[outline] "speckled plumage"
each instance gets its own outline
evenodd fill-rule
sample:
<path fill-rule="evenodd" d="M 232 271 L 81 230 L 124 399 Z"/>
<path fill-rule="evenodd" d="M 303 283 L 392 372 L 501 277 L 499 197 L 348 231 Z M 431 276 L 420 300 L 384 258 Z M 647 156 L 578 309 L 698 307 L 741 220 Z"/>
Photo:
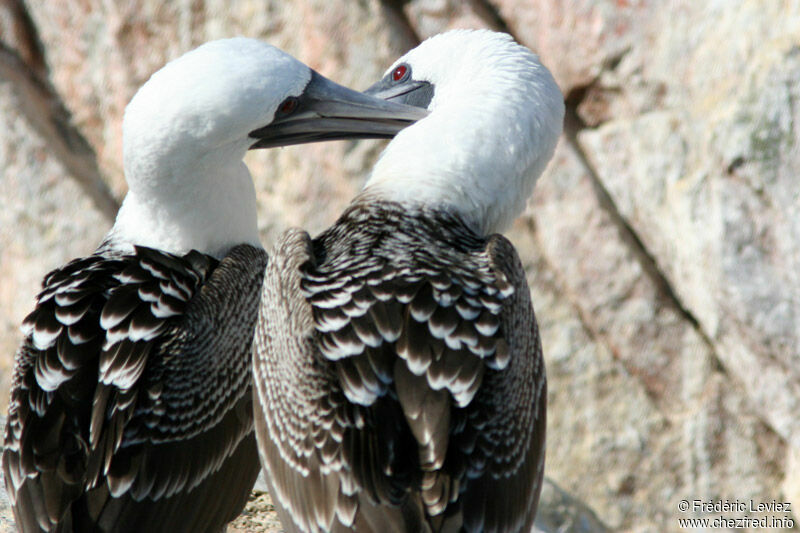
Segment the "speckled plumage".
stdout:
<path fill-rule="evenodd" d="M 259 244 L 255 187 L 243 159 L 248 150 L 323 140 L 391 137 L 407 125 L 427 115 L 427 111 L 369 97 L 333 83 L 285 53 L 264 42 L 240 37 L 209 42 L 166 64 L 141 87 L 126 108 L 123 124 L 123 162 L 128 190 L 114 224 L 96 255 L 76 261 L 47 276 L 37 307 L 25 322 L 26 338 L 17 356 L 3 464 L 12 505 L 22 531 L 84 531 L 178 532 L 217 531 L 238 514 L 258 473 L 258 459 L 252 430 L 251 343 L 266 256 Z"/>
<path fill-rule="evenodd" d="M 266 253 L 247 244 L 233 248 L 221 261 L 195 251 L 181 257 L 140 246 L 131 255 L 104 251 L 72 262 L 46 276 L 36 307 L 23 324 L 26 338 L 17 354 L 2 463 L 8 493 L 21 531 L 127 531 L 134 532 L 219 531 L 242 510 L 259 469 L 252 423 L 249 356 L 258 295 L 266 262 Z"/>
<path fill-rule="evenodd" d="M 538 331 L 522 266 L 511 244 L 500 235 L 481 237 L 447 210 L 408 206 L 366 197 L 354 203 L 331 228 L 312 241 L 304 231 L 290 230 L 276 244 L 266 273 L 254 343 L 256 427 L 261 457 L 276 506 L 287 531 L 452 531 L 529 531 L 538 501 L 544 458 L 546 383 Z"/>

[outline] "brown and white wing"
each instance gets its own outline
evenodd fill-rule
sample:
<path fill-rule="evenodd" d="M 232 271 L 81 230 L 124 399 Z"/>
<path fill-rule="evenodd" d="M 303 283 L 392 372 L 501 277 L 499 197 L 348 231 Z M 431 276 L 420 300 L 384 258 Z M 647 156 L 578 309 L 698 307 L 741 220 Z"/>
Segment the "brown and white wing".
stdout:
<path fill-rule="evenodd" d="M 254 375 L 258 395 L 256 426 L 262 460 L 285 528 L 300 531 L 325 531 L 340 523 L 358 530 L 437 530 L 460 524 L 463 495 L 475 488 L 477 478 L 510 480 L 519 493 L 498 490 L 510 503 L 486 503 L 464 512 L 465 525 L 482 524 L 489 529 L 508 530 L 504 525 L 525 521 L 525 506 L 535 507 L 544 434 L 543 404 L 536 404 L 535 377 L 540 351 L 523 272 L 509 242 L 492 238 L 486 251 L 478 250 L 467 264 L 454 264 L 428 257 L 393 264 L 378 254 L 343 254 L 341 261 L 331 249 L 324 265 L 316 265 L 311 241 L 304 232 L 291 231 L 278 243 L 267 271 L 254 346 Z M 528 333 L 507 333 L 507 329 L 527 326 Z M 516 511 L 511 518 L 498 516 L 504 511 Z M 516 260 L 496 267 L 493 262 Z M 512 368 L 522 376 L 509 377 Z"/>
<path fill-rule="evenodd" d="M 123 261 L 96 256 L 76 260 L 46 276 L 35 309 L 23 322 L 25 338 L 15 357 L 15 366 L 5 434 L 3 459 L 4 479 L 18 527 L 24 531 L 52 531 L 60 524 L 72 502 L 82 495 L 88 451 L 87 437 L 92 399 L 97 380 L 97 361 L 103 345 L 104 335 L 99 322 L 107 291 L 119 282 L 112 276 L 125 266 Z"/>
<path fill-rule="evenodd" d="M 334 370 L 341 390 L 348 402 L 374 412 L 378 407 L 404 421 L 394 434 L 376 426 L 363 430 L 378 435 L 377 448 L 406 457 L 405 463 L 378 462 L 365 469 L 347 462 L 357 484 L 384 475 L 406 489 L 403 514 L 406 527 L 421 515 L 424 526 L 433 530 L 502 531 L 529 530 L 535 516 L 544 464 L 546 384 L 537 326 L 522 265 L 511 243 L 498 234 L 482 242 L 461 241 L 459 250 L 403 248 L 402 238 L 396 241 L 389 255 L 373 250 L 368 259 L 337 261 L 331 249 L 326 251 L 332 258 L 317 269 L 306 268 L 303 289 L 312 305 L 320 352 Z M 376 501 L 384 507 L 358 510 L 375 521 L 388 504 L 397 504 L 379 496 Z"/>
<path fill-rule="evenodd" d="M 336 531 L 341 525 L 352 526 L 355 510 L 355 485 L 344 467 L 343 449 L 348 428 L 364 424 L 357 409 L 350 409 L 334 384 L 335 378 L 326 364 L 318 355 L 311 307 L 301 292 L 301 267 L 312 261 L 311 242 L 307 233 L 299 230 L 288 230 L 274 246 L 265 276 L 253 346 L 253 364 L 255 424 L 260 456 L 272 497 L 286 532 Z"/>
<path fill-rule="evenodd" d="M 468 426 L 476 430 L 474 449 L 470 456 L 471 468 L 469 486 L 460 497 L 464 530 L 490 532 L 531 531 L 541 491 L 545 459 L 546 399 L 547 393 L 545 368 L 538 328 L 523 267 L 513 245 L 501 235 L 493 235 L 487 243 L 486 254 L 492 270 L 510 283 L 514 290 L 513 295 L 503 303 L 500 326 L 509 349 L 509 364 L 502 370 L 488 369 L 470 410 Z M 467 432 L 459 438 L 462 442 L 472 441 Z"/>
<path fill-rule="evenodd" d="M 47 277 L 36 310 L 25 320 L 29 333 L 17 357 L 3 460 L 4 473 L 18 521 L 30 530 L 157 531 L 218 530 L 241 510 L 257 473 L 257 459 L 249 409 L 249 336 L 255 321 L 256 295 L 266 259 L 263 251 L 241 245 L 220 263 L 195 251 L 181 258 L 142 247 L 134 255 L 115 258 L 94 256 L 73 263 Z"/>

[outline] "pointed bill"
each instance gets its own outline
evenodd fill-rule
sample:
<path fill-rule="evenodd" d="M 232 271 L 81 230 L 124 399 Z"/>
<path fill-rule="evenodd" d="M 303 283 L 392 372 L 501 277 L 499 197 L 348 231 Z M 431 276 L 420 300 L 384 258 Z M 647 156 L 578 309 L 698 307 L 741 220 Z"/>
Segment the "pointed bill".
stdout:
<path fill-rule="evenodd" d="M 341 86 L 313 71 L 311 80 L 302 94 L 295 99 L 284 102 L 271 123 L 250 133 L 250 137 L 257 139 L 250 149 L 283 146 L 329 140 L 368 138 L 391 138 L 404 128 L 428 115 L 428 111 L 420 108 L 378 99 Z"/>

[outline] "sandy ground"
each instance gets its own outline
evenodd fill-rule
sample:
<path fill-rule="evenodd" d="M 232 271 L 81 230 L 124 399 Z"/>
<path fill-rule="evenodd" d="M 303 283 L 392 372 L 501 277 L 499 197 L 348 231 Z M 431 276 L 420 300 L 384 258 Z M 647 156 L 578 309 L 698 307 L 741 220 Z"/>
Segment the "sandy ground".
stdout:
<path fill-rule="evenodd" d="M 228 526 L 227 533 L 277 533 L 283 531 L 270 496 L 268 493 L 254 490 L 251 494 L 248 502 L 244 510 L 240 516 Z"/>

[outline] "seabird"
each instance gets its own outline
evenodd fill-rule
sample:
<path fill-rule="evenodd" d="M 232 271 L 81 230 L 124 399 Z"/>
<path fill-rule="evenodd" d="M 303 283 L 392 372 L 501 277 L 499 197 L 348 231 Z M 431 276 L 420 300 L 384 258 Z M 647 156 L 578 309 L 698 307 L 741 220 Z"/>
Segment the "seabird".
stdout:
<path fill-rule="evenodd" d="M 524 208 L 535 183 L 552 156 L 563 125 L 564 103 L 553 77 L 533 53 L 504 34 L 482 31 L 452 31 L 429 39 L 397 61 L 367 93 L 428 108 L 431 114 L 399 133 L 384 150 L 364 188 L 333 226 L 314 239 L 299 229 L 288 230 L 275 244 L 265 276 L 254 340 L 255 423 L 261 461 L 274 502 L 286 531 L 530 531 L 535 516 L 544 468 L 546 380 L 539 335 L 523 266 L 512 244 L 500 234 Z"/>
<path fill-rule="evenodd" d="M 125 174 L 129 190 L 112 229 L 96 251 L 46 275 L 34 310 L 23 322 L 24 341 L 16 356 L 2 464 L 6 485 L 20 531 L 218 532 L 241 511 L 259 470 L 252 418 L 250 352 L 258 299 L 267 257 L 258 240 L 254 184 L 242 158 L 249 149 L 332 139 L 390 136 L 428 112 L 371 98 L 334 84 L 278 49 L 256 40 L 240 38 L 210 42 L 167 64 L 140 88 L 126 109 L 123 126 Z"/>

